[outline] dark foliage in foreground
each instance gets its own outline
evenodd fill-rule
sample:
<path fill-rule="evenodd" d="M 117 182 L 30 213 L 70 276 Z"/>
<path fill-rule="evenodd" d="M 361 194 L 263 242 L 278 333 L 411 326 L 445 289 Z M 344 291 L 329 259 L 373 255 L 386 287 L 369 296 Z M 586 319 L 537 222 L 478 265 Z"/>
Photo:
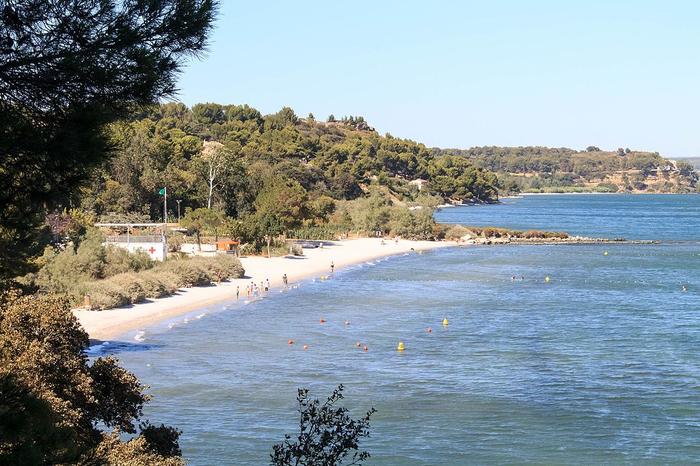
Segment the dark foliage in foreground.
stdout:
<path fill-rule="evenodd" d="M 47 207 L 65 205 L 93 167 L 102 160 L 108 149 L 103 127 L 139 106 L 153 103 L 159 98 L 173 94 L 175 79 L 181 63 L 187 56 L 198 53 L 204 48 L 215 11 L 215 0 L 129 0 L 121 2 L 97 0 L 2 0 L 0 4 L 0 187 L 0 280 L 20 274 L 27 261 L 41 247 L 43 230 L 37 228 Z"/>
<path fill-rule="evenodd" d="M 369 425 L 370 417 L 376 411 L 373 407 L 360 419 L 352 419 L 346 407 L 336 407 L 336 403 L 343 399 L 343 386 L 341 383 L 323 404 L 317 399 L 310 399 L 308 389 L 299 389 L 297 399 L 299 404 L 300 422 L 300 431 L 295 441 L 287 434 L 283 443 L 275 445 L 271 454 L 271 465 L 278 466 L 303 465 L 307 466 L 318 465 L 330 466 L 343 465 L 359 465 L 371 456 L 368 451 L 359 451 L 359 440 L 369 436 Z"/>
<path fill-rule="evenodd" d="M 141 422 L 137 429 L 143 406 L 149 398 L 136 377 L 119 366 L 114 358 L 98 358 L 90 362 L 85 352 L 88 345 L 88 338 L 64 300 L 55 297 L 19 296 L 15 294 L 0 295 L 0 464 L 59 464 L 70 463 L 89 464 L 178 465 L 182 463 L 178 443 L 179 432 L 172 428 Z M 135 434 L 140 430 L 140 435 L 125 443 L 118 438 L 121 432 Z M 108 434 L 97 426 L 113 431 Z"/>

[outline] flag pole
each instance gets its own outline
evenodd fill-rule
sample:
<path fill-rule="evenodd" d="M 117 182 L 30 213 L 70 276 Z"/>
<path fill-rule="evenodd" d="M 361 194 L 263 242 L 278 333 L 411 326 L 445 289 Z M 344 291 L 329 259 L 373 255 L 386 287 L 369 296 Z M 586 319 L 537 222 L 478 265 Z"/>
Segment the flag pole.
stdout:
<path fill-rule="evenodd" d="M 164 234 L 167 228 L 167 187 L 164 187 Z"/>

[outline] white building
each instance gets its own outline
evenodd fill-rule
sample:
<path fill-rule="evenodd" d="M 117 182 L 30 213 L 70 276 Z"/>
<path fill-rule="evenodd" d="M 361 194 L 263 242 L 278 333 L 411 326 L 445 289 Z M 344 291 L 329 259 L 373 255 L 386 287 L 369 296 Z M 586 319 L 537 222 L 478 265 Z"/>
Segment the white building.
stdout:
<path fill-rule="evenodd" d="M 108 228 L 112 230 L 124 230 L 126 234 L 111 235 L 106 237 L 104 245 L 106 246 L 110 245 L 122 248 L 132 253 L 140 250 L 148 254 L 151 259 L 160 261 L 164 261 L 167 256 L 167 239 L 165 235 L 165 231 L 164 224 L 146 223 L 141 224 L 133 223 L 99 223 L 94 226 L 104 228 Z M 133 228 L 153 230 L 154 234 L 146 235 L 141 234 L 135 235 L 131 233 Z"/>

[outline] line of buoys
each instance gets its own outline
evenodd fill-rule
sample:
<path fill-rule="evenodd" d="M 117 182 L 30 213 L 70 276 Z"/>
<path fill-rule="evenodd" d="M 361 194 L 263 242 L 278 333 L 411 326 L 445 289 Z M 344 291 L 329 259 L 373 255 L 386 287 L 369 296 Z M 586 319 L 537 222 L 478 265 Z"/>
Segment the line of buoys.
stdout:
<path fill-rule="evenodd" d="M 406 347 L 404 341 L 399 341 L 396 349 L 399 353 L 405 351 Z M 357 348 L 361 348 L 364 352 L 368 352 L 368 347 L 366 344 L 364 345 L 358 340 L 355 345 Z M 446 328 L 449 324 L 448 320 L 445 316 L 442 321 L 442 325 Z M 428 327 L 425 329 L 426 333 L 432 333 L 432 327 Z M 292 339 L 288 339 L 288 345 L 292 345 L 296 342 Z M 303 350 L 307 350 L 309 347 L 308 343 L 303 345 Z M 326 323 L 326 320 L 322 318 L 321 317 L 319 321 L 321 324 Z M 350 320 L 345 320 L 344 322 L 345 326 L 350 324 Z M 546 281 L 548 281 L 550 277 L 546 277 Z"/>

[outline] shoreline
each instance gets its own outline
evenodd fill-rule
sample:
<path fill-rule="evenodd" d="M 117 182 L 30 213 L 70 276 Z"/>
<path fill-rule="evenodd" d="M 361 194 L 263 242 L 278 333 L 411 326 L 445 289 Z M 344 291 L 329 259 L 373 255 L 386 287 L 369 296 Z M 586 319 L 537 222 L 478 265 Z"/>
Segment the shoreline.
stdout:
<path fill-rule="evenodd" d="M 123 335 L 196 310 L 200 308 L 228 301 L 236 301 L 236 287 L 240 285 L 240 300 L 247 299 L 244 288 L 252 281 L 258 284 L 268 278 L 271 290 L 279 288 L 283 285 L 282 275 L 286 273 L 290 284 L 314 277 L 331 274 L 330 265 L 334 263 L 336 271 L 370 260 L 416 251 L 426 251 L 446 247 L 456 246 L 460 243 L 449 241 L 421 241 L 401 240 L 397 243 L 388 239 L 383 246 L 380 239 L 370 238 L 326 242 L 326 248 L 304 249 L 304 256 L 290 256 L 267 258 L 258 256 L 240 258 L 245 271 L 245 277 L 206 287 L 195 287 L 182 289 L 175 295 L 128 306 L 101 311 L 76 310 L 72 311 L 92 340 L 111 340 Z"/>
<path fill-rule="evenodd" d="M 539 196 L 562 195 L 592 195 L 615 196 L 635 196 L 658 195 L 688 195 L 699 194 L 694 192 L 684 193 L 658 192 L 648 192 L 644 191 L 636 192 L 596 192 L 592 191 L 590 192 L 560 192 L 523 192 L 515 196 L 505 196 L 501 198 L 509 198 L 521 196 Z"/>

